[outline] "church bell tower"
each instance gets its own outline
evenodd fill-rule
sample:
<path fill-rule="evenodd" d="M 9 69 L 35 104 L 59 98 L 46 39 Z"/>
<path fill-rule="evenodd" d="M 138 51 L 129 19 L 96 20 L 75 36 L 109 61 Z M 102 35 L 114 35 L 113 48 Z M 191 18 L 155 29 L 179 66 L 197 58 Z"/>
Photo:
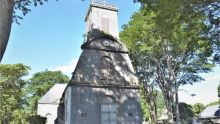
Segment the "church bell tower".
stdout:
<path fill-rule="evenodd" d="M 57 124 L 142 124 L 142 113 L 140 103 L 140 99 L 138 81 L 130 59 L 128 55 L 128 51 L 124 44 L 119 41 L 118 24 L 118 20 L 117 16 L 118 10 L 116 6 L 102 2 L 96 2 L 92 1 L 87 13 L 85 20 L 86 22 L 86 41 L 81 45 L 82 52 L 79 59 L 70 81 L 62 96 L 58 111 L 58 117 L 56 121 Z"/>
<path fill-rule="evenodd" d="M 89 32 L 93 30 L 93 29 L 97 29 L 115 37 L 115 38 L 119 38 L 118 25 L 118 10 L 117 6 L 110 4 L 109 4 L 105 2 L 98 2 L 93 0 L 91 3 L 89 8 L 85 19 L 86 25 L 86 32 Z"/>

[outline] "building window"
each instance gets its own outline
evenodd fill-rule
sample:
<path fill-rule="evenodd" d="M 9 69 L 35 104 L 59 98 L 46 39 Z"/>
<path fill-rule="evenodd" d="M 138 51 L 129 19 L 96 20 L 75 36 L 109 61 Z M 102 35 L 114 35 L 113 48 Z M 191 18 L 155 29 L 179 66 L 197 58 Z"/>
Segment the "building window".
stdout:
<path fill-rule="evenodd" d="M 131 117 L 133 116 L 132 113 L 128 113 L 128 116 Z"/>
<path fill-rule="evenodd" d="M 101 124 L 117 124 L 117 105 L 112 103 L 104 103 L 106 104 L 102 104 L 101 107 Z"/>
<path fill-rule="evenodd" d="M 81 113 L 81 117 L 86 117 L 86 113 Z"/>
<path fill-rule="evenodd" d="M 103 96 L 101 100 L 101 124 L 117 124 L 117 120 L 118 106 L 115 102 L 115 99 L 113 97 L 109 96 Z"/>

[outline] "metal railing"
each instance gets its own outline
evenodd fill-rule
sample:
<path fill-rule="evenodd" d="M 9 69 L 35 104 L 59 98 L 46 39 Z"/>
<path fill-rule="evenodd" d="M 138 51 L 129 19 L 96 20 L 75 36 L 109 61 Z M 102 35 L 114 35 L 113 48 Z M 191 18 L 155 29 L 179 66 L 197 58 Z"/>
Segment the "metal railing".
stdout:
<path fill-rule="evenodd" d="M 115 5 L 108 3 L 104 0 L 105 1 L 92 0 L 91 3 L 91 5 L 101 6 L 107 8 L 117 9 L 119 8 Z"/>

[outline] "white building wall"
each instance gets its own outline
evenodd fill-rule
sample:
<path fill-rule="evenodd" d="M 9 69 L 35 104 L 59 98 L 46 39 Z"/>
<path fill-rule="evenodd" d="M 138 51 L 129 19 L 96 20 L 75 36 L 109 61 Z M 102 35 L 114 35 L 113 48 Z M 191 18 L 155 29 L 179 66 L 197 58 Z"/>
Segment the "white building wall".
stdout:
<path fill-rule="evenodd" d="M 71 111 L 71 106 L 72 108 L 71 104 L 72 104 L 71 96 L 72 98 L 71 93 L 71 89 L 72 88 L 68 87 L 65 94 L 65 108 L 66 106 L 65 111 L 65 116 L 66 114 L 65 119 L 65 124 L 71 124 L 72 117 L 70 116 L 72 116 Z"/>
<path fill-rule="evenodd" d="M 54 124 L 54 122 L 57 116 L 57 111 L 58 105 L 48 104 L 38 104 L 38 109 L 37 114 L 39 115 L 47 118 L 47 123 L 45 124 Z"/>
<path fill-rule="evenodd" d="M 109 22 L 108 26 L 109 28 L 109 32 L 105 32 L 117 38 L 119 38 L 118 23 L 118 15 L 117 11 L 110 10 L 106 9 L 102 9 L 95 7 L 91 7 L 91 9 L 86 21 L 86 27 L 87 25 L 86 30 L 87 32 L 91 30 L 91 28 L 96 29 L 98 29 L 104 31 L 102 28 L 102 20 L 100 19 L 104 18 L 108 18 Z"/>

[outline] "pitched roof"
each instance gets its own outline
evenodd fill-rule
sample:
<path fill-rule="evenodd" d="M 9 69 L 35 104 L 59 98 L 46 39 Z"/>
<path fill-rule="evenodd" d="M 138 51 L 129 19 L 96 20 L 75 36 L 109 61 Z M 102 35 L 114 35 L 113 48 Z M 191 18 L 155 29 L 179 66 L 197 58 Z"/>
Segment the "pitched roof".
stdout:
<path fill-rule="evenodd" d="M 59 104 L 60 98 L 61 98 L 64 91 L 67 85 L 68 84 L 56 84 L 50 89 L 49 90 L 42 98 L 41 96 L 41 98 L 38 102 L 38 104 Z"/>
<path fill-rule="evenodd" d="M 209 106 L 200 113 L 200 118 L 205 118 L 216 117 L 220 117 L 220 107 L 219 109 L 220 106 L 218 105 L 212 105 L 214 106 Z"/>

